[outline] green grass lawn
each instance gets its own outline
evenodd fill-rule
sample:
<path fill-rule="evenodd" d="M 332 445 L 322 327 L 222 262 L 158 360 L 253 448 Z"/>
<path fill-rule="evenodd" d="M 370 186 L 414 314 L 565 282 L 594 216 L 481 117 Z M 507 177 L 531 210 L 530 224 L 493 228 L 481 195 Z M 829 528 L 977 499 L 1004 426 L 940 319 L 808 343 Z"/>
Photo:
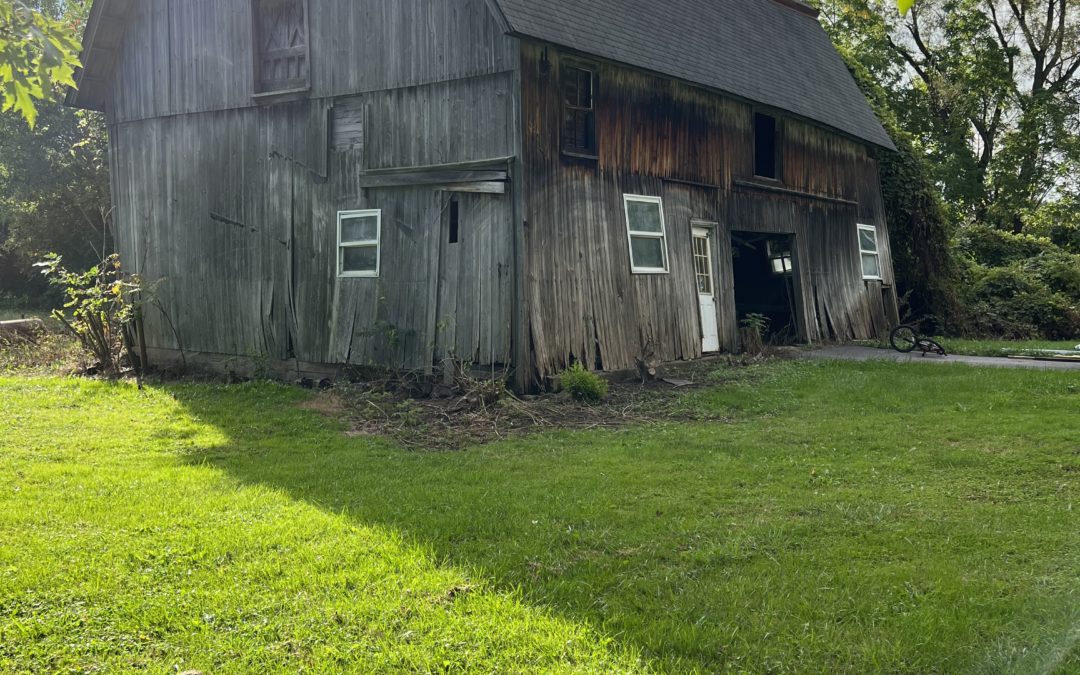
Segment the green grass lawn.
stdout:
<path fill-rule="evenodd" d="M 1033 340 L 1001 340 L 936 337 L 935 340 L 945 347 L 949 354 L 958 355 L 996 357 L 1006 357 L 1010 355 L 1031 354 L 1035 352 L 1075 350 L 1080 344 L 1080 336 L 1073 340 L 1061 341 Z M 863 343 L 883 349 L 893 349 L 888 340 L 875 341 Z"/>
<path fill-rule="evenodd" d="M 1080 343 L 1080 336 L 1075 339 L 1067 341 L 1045 341 L 1041 340 L 1025 341 L 975 340 L 943 338 L 939 340 L 951 353 L 963 355 L 984 356 L 998 356 L 1027 353 L 1037 351 L 1075 350 Z"/>
<path fill-rule="evenodd" d="M 665 424 L 619 431 L 556 433 L 450 453 L 407 452 L 382 439 L 346 437 L 339 423 L 301 406 L 311 394 L 275 385 L 168 385 L 139 392 L 132 385 L 30 378 L 0 380 L 0 672 L 285 672 L 505 672 L 734 671 L 739 672 L 1080 673 L 1080 378 L 1070 373 L 911 365 L 791 362 L 757 366 L 683 398 L 678 405 L 727 414 L 730 423 Z"/>

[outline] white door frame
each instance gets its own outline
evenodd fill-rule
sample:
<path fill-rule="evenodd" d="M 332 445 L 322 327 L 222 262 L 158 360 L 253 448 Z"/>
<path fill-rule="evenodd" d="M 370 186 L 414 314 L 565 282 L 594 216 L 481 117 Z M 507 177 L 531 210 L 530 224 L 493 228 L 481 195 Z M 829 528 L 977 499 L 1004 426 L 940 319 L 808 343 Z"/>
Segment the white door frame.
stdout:
<path fill-rule="evenodd" d="M 712 353 L 719 352 L 721 348 L 717 306 L 717 279 L 719 278 L 717 266 L 717 257 L 714 243 L 718 230 L 718 224 L 704 221 L 691 221 L 692 245 L 691 249 L 694 275 L 694 289 L 697 295 L 702 338 L 702 353 Z M 706 282 L 708 293 L 702 291 L 702 269 L 699 265 L 700 252 L 697 245 L 702 239 L 705 243 L 706 264 L 704 268 L 707 273 Z"/>

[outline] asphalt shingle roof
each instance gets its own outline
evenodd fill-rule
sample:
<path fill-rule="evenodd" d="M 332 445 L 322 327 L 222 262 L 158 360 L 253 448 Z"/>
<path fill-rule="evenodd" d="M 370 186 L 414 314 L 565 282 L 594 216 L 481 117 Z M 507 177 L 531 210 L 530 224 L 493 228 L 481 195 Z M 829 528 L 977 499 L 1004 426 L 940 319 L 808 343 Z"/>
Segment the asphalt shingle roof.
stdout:
<path fill-rule="evenodd" d="M 813 17 L 772 0 L 496 0 L 513 33 L 698 84 L 795 114 L 885 148 L 895 147 L 820 24 Z"/>

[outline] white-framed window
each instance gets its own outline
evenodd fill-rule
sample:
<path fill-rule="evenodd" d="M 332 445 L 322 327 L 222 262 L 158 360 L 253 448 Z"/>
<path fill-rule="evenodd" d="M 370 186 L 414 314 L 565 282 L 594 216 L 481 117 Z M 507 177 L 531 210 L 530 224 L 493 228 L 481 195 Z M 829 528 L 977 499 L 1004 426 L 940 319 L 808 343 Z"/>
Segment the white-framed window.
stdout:
<path fill-rule="evenodd" d="M 785 275 L 793 273 L 793 257 L 791 244 L 771 240 L 767 242 L 767 252 L 773 273 L 777 275 Z"/>
<path fill-rule="evenodd" d="M 863 279 L 878 280 L 882 279 L 882 274 L 879 244 L 877 228 L 872 225 L 859 224 L 858 231 Z"/>
<path fill-rule="evenodd" d="M 343 277 L 374 278 L 380 275 L 381 244 L 381 210 L 358 210 L 338 212 L 338 276 Z"/>
<path fill-rule="evenodd" d="M 624 197 L 632 271 L 636 274 L 667 274 L 669 270 L 666 232 L 662 198 L 627 194 Z"/>

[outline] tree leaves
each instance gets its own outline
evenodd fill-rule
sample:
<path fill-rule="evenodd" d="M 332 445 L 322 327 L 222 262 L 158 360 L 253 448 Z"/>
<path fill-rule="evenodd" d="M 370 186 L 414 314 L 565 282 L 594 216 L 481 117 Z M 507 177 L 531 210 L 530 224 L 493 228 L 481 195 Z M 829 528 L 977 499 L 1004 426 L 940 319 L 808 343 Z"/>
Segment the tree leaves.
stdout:
<path fill-rule="evenodd" d="M 38 118 L 38 102 L 58 96 L 61 87 L 75 87 L 74 72 L 80 65 L 78 57 L 81 48 L 73 25 L 50 16 L 29 6 L 22 0 L 0 0 L 0 112 L 13 111 L 22 116 L 32 128 L 36 125 Z"/>
<path fill-rule="evenodd" d="M 915 3 L 915 0 L 897 0 L 897 5 L 898 9 L 902 15 L 906 15 L 911 9 Z"/>

